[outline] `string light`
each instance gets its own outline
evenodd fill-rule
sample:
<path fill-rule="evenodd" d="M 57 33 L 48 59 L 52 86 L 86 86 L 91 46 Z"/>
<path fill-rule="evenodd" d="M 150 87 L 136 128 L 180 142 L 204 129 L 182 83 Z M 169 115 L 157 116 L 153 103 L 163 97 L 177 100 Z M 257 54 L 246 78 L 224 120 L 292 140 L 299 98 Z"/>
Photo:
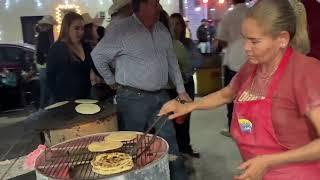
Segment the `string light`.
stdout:
<path fill-rule="evenodd" d="M 41 7 L 42 6 L 42 2 L 39 0 L 35 0 L 37 7 Z"/>
<path fill-rule="evenodd" d="M 67 0 L 66 4 L 60 4 L 55 8 L 56 12 L 55 10 L 56 16 L 55 15 L 56 19 L 56 20 L 58 23 L 57 27 L 56 27 L 58 32 L 60 32 L 61 25 L 62 21 L 62 12 L 68 10 L 76 10 L 74 11 L 80 14 L 81 14 L 80 6 L 73 4 L 69 4 Z"/>

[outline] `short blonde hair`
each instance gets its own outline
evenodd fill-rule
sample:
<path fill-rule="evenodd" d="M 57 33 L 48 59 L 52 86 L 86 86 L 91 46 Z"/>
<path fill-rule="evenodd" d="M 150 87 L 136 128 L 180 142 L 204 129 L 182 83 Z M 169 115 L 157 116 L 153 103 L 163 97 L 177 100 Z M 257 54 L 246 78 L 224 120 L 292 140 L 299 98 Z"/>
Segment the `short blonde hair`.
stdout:
<path fill-rule="evenodd" d="M 310 51 L 310 43 L 308 34 L 307 29 L 307 25 L 306 14 L 305 9 L 302 3 L 297 0 L 290 0 L 290 2 L 287 0 L 259 0 L 253 7 L 248 10 L 247 18 L 252 18 L 256 20 L 266 31 L 266 33 L 276 36 L 282 31 L 287 31 L 290 35 L 290 44 L 293 48 L 301 53 L 306 54 Z"/>

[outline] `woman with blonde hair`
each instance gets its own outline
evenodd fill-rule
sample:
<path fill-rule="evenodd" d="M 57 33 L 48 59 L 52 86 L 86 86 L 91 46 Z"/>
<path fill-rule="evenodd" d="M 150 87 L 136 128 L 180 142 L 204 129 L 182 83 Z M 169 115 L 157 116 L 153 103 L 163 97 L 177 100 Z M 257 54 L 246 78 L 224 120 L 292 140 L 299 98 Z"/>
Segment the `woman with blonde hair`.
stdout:
<path fill-rule="evenodd" d="M 69 100 L 81 99 L 90 97 L 90 91 L 91 87 L 90 80 L 90 71 L 92 64 L 90 53 L 91 49 L 89 45 L 82 43 L 84 32 L 84 22 L 83 18 L 79 13 L 71 12 L 66 14 L 63 19 L 59 37 L 57 42 L 55 42 L 49 52 L 48 58 L 47 69 L 48 86 L 53 94 L 54 102 Z"/>
<path fill-rule="evenodd" d="M 169 117 L 171 119 L 198 109 L 211 109 L 225 104 L 234 101 L 234 110 L 231 128 L 231 133 L 245 162 L 238 167 L 244 172 L 234 179 L 243 180 L 318 180 L 320 176 L 320 86 L 317 82 L 320 75 L 320 61 L 306 56 L 300 52 L 301 46 L 300 41 L 307 42 L 308 38 L 299 27 L 303 23 L 300 18 L 296 18 L 296 13 L 288 0 L 260 0 L 250 9 L 242 26 L 242 33 L 245 41 L 244 48 L 247 55 L 247 61 L 228 86 L 195 102 L 182 104 L 173 100 L 164 105 L 160 112 L 161 115 L 173 112 Z"/>

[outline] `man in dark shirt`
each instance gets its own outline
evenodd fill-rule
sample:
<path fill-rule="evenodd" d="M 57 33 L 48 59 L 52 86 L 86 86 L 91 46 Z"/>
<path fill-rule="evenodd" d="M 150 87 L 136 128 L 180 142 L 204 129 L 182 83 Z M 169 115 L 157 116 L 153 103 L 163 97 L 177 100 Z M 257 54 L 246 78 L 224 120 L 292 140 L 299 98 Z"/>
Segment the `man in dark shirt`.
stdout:
<path fill-rule="evenodd" d="M 205 54 L 210 53 L 210 44 L 209 40 L 208 25 L 207 19 L 202 19 L 201 21 L 201 25 L 198 27 L 197 32 L 197 37 L 199 41 L 199 43 L 198 47 L 200 50 L 201 54 Z"/>

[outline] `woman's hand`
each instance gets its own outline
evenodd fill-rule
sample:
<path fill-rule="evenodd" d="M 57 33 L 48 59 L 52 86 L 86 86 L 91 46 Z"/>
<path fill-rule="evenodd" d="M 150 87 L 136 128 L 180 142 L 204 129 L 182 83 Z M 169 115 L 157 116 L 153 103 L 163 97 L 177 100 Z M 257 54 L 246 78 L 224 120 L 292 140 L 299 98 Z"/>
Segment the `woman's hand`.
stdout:
<path fill-rule="evenodd" d="M 247 161 L 241 164 L 238 168 L 239 169 L 245 171 L 239 176 L 237 176 L 233 179 L 238 180 L 262 180 L 265 174 L 270 167 L 271 165 L 270 156 L 266 155 L 261 155 L 263 156 L 258 156 Z"/>
<path fill-rule="evenodd" d="M 172 100 L 164 104 L 159 113 L 160 116 L 172 113 L 174 114 L 169 115 L 169 119 L 175 119 L 175 118 L 183 115 L 188 113 L 192 111 L 192 104 L 194 103 L 188 103 L 182 104 L 176 100 Z"/>

